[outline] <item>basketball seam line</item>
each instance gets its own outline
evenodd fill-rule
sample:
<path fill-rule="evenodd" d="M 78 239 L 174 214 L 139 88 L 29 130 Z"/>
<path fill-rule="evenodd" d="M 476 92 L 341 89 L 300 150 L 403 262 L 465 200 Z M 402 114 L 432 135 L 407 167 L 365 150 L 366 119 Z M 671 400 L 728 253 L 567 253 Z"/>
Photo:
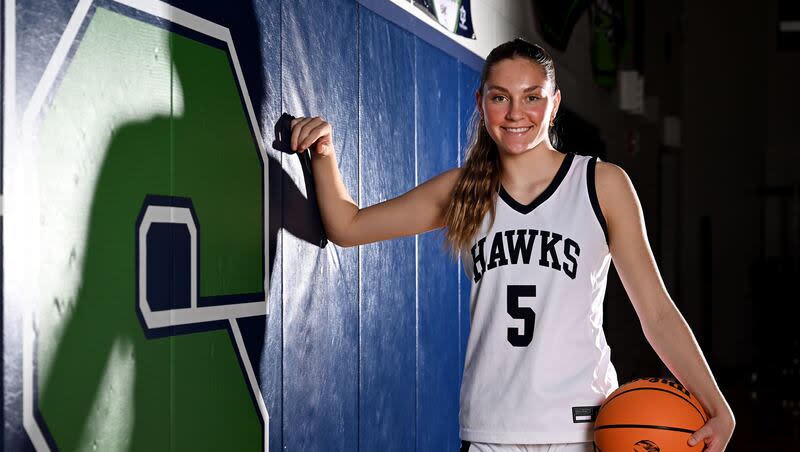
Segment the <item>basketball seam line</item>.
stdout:
<path fill-rule="evenodd" d="M 652 429 L 656 429 L 674 431 L 682 432 L 691 434 L 694 433 L 694 430 L 675 427 L 664 426 L 654 425 L 632 424 L 613 424 L 615 425 L 610 425 L 595 427 L 595 431 L 599 430 L 615 428 L 633 428 Z"/>
<path fill-rule="evenodd" d="M 695 411 L 699 414 L 704 423 L 708 421 L 703 414 L 692 402 L 692 401 L 674 392 L 663 389 L 657 388 L 633 388 L 624 391 L 616 395 L 605 401 L 603 405 L 607 404 L 612 400 L 626 393 L 634 391 L 645 390 L 651 390 L 664 392 L 671 395 L 675 396 L 686 402 L 690 404 Z"/>

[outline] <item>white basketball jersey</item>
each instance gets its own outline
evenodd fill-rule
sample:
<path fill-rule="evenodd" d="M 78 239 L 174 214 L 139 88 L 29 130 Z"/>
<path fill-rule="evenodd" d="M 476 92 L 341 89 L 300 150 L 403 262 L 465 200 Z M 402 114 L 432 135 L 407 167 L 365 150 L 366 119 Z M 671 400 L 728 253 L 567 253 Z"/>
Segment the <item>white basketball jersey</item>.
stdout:
<path fill-rule="evenodd" d="M 597 200 L 594 181 L 595 158 L 567 153 L 555 177 L 547 188 L 530 205 L 522 205 L 501 188 L 496 201 L 496 218 L 490 228 L 491 216 L 488 212 L 469 249 L 462 250 L 464 268 L 471 281 L 471 323 L 461 389 L 460 434 L 462 440 L 488 443 L 527 444 L 582 442 L 592 441 L 592 427 L 600 404 L 618 385 L 616 372 L 610 360 L 610 349 L 604 336 L 602 306 L 611 259 L 607 242 L 607 228 Z"/>

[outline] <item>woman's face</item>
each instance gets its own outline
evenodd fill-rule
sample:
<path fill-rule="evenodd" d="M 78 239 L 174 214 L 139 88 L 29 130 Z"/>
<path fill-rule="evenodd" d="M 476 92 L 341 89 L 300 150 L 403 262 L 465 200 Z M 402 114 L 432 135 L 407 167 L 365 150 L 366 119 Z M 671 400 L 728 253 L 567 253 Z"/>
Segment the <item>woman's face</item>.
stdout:
<path fill-rule="evenodd" d="M 548 138 L 549 123 L 555 116 L 560 100 L 560 92 L 553 93 L 553 88 L 544 71 L 539 65 L 527 58 L 519 57 L 499 61 L 490 70 L 482 92 L 476 93 L 476 99 L 487 130 L 497 145 L 501 153 L 519 154 L 535 147 Z"/>

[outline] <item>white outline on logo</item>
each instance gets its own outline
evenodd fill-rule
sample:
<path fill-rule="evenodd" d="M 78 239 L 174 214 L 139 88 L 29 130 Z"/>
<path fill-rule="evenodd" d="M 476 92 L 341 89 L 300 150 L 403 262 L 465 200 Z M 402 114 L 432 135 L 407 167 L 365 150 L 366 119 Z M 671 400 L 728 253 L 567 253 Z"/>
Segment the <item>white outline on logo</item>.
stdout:
<path fill-rule="evenodd" d="M 148 329 L 154 329 L 173 326 L 193 324 L 255 316 L 264 314 L 264 301 L 214 306 L 198 306 L 197 273 L 197 228 L 190 208 L 154 205 L 148 205 L 146 209 L 138 232 L 139 254 L 138 266 L 139 270 L 139 297 L 138 304 Z M 147 233 L 153 223 L 183 224 L 187 226 L 190 236 L 190 307 L 155 311 L 151 310 L 147 297 Z"/>

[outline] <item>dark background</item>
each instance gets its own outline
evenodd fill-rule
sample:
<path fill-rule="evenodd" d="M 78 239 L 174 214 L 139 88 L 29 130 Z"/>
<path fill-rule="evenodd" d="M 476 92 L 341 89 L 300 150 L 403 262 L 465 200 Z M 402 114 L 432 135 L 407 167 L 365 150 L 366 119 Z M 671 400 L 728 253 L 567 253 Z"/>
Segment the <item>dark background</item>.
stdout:
<path fill-rule="evenodd" d="M 800 33 L 780 32 L 780 22 L 800 21 L 800 3 L 793 1 L 680 2 L 634 1 L 627 16 L 633 40 L 631 52 L 622 56 L 621 68 L 639 70 L 645 78 L 645 115 L 622 114 L 600 129 L 609 160 L 627 169 L 642 201 L 651 243 L 669 292 L 690 325 L 721 388 L 737 416 L 737 428 L 729 450 L 796 450 L 800 445 L 800 335 L 798 331 L 798 279 L 800 272 L 800 156 L 797 149 L 800 89 Z M 637 319 L 616 275 L 610 278 L 606 309 L 606 331 L 622 382 L 641 374 L 667 373 L 636 326 Z M 680 146 L 664 145 L 664 116 L 673 116 L 680 120 Z M 638 146 L 630 145 L 631 136 L 638 137 Z"/>

